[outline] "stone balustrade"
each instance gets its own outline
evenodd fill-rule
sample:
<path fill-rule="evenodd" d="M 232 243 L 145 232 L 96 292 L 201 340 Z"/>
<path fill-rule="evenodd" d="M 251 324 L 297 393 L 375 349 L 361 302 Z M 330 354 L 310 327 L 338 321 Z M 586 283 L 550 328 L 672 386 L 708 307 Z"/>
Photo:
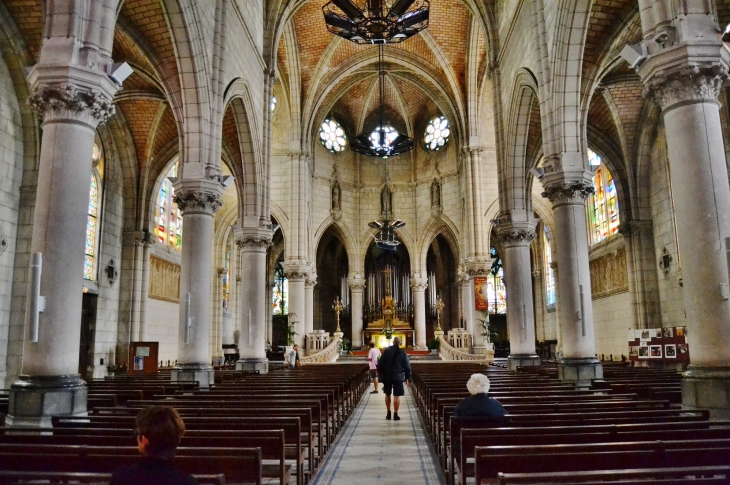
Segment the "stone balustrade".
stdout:
<path fill-rule="evenodd" d="M 340 344 L 341 338 L 339 335 L 335 335 L 326 347 L 319 351 L 304 357 L 300 357 L 301 364 L 318 363 L 329 363 L 334 362 L 338 359 L 340 352 Z"/>
<path fill-rule="evenodd" d="M 476 354 L 472 354 L 451 346 L 443 335 L 440 339 L 439 355 L 442 360 L 447 361 L 473 361 L 489 363 L 494 362 L 494 351 L 488 348 L 484 353 Z"/>

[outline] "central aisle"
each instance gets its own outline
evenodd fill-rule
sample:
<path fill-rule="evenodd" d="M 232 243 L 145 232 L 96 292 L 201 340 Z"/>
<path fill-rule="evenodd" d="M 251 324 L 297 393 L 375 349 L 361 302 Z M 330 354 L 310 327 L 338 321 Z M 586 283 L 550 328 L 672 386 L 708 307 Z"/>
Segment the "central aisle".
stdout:
<path fill-rule="evenodd" d="M 312 484 L 315 485 L 443 485 L 445 482 L 427 437 L 417 409 L 410 394 L 410 389 L 406 387 L 406 395 L 401 398 L 400 421 L 385 420 L 386 411 L 383 393 L 373 394 L 366 393 L 337 440 Z"/>

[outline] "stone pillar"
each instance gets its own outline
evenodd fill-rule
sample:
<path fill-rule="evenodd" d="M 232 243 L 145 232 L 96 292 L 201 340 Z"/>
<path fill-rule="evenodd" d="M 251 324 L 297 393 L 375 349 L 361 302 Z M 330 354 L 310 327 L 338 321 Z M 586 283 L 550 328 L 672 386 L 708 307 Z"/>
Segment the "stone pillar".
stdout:
<path fill-rule="evenodd" d="M 306 313 L 305 290 L 305 282 L 309 270 L 309 266 L 296 263 L 289 263 L 285 262 L 282 266 L 288 280 L 289 296 L 288 311 L 289 309 L 289 323 L 291 324 L 295 322 L 294 327 L 295 334 L 294 341 L 301 349 L 305 338 L 305 323 Z"/>
<path fill-rule="evenodd" d="M 273 311 L 272 302 L 273 302 L 275 283 L 267 283 L 266 290 L 266 319 L 265 327 L 266 329 L 265 334 L 266 336 L 265 338 L 268 343 L 273 346 L 272 338 L 273 332 Z"/>
<path fill-rule="evenodd" d="M 314 287 L 317 282 L 317 276 L 316 272 L 312 272 L 305 278 L 305 308 L 304 329 L 303 338 L 313 332 L 314 308 Z"/>
<path fill-rule="evenodd" d="M 634 329 L 640 329 L 661 327 L 661 315 L 659 304 L 658 283 L 655 256 L 655 248 L 653 234 L 653 224 L 651 220 L 643 221 L 625 221 L 619 227 L 619 231 L 623 236 L 625 241 L 629 289 L 632 297 L 632 303 L 634 323 Z"/>
<path fill-rule="evenodd" d="M 366 282 L 364 278 L 360 277 L 348 278 L 348 284 L 351 294 L 351 310 L 352 332 L 352 344 L 353 348 L 361 348 L 365 345 L 369 345 L 369 342 L 362 342 L 363 326 L 363 299 Z"/>
<path fill-rule="evenodd" d="M 427 350 L 426 325 L 425 291 L 428 285 L 427 278 L 413 277 L 410 281 L 413 294 L 414 316 L 414 326 L 416 341 L 414 349 L 419 350 Z"/>
<path fill-rule="evenodd" d="M 267 280 L 266 269 L 267 248 L 271 245 L 271 229 L 245 228 L 236 231 L 236 244 L 241 250 L 241 261 L 242 273 L 247 275 L 241 286 L 241 316 L 239 340 L 238 345 L 240 357 L 236 364 L 236 369 L 264 373 L 268 373 L 268 360 L 266 356 L 266 330 L 267 326 L 266 315 L 266 307 L 270 305 L 271 300 L 267 298 Z"/>
<path fill-rule="evenodd" d="M 182 235 L 178 348 L 178 363 L 171 373 L 171 380 L 176 381 L 198 381 L 201 388 L 206 388 L 214 384 L 214 371 L 211 364 L 210 345 L 211 321 L 211 301 L 212 289 L 214 214 L 222 204 L 222 186 L 218 181 L 182 179 L 175 184 L 175 202 L 182 213 L 185 230 Z"/>
<path fill-rule="evenodd" d="M 468 274 L 464 271 L 460 271 L 457 277 L 457 281 L 459 285 L 459 289 L 461 296 L 461 310 L 463 321 L 465 331 L 470 334 L 470 339 L 468 347 L 470 352 L 473 345 L 474 329 L 474 304 L 472 288 L 472 283 Z"/>
<path fill-rule="evenodd" d="M 540 366 L 540 359 L 535 352 L 535 329 L 530 251 L 531 242 L 535 239 L 534 222 L 509 222 L 499 224 L 497 228 L 498 236 L 505 247 L 504 266 L 507 300 L 507 320 L 510 342 L 509 368 L 514 371 L 519 366 Z"/>
<path fill-rule="evenodd" d="M 150 264 L 150 247 L 156 243 L 154 233 L 146 232 L 142 240 L 142 263 L 141 286 L 139 313 L 139 340 L 144 342 L 148 338 L 147 327 L 147 309 L 149 290 Z"/>
<path fill-rule="evenodd" d="M 489 313 L 483 311 L 479 311 L 475 309 L 476 299 L 474 281 L 474 277 L 489 277 L 489 273 L 488 268 L 491 267 L 491 259 L 484 259 L 477 261 L 466 261 L 466 271 L 469 277 L 468 284 L 464 286 L 464 295 L 471 321 L 471 327 L 470 331 L 472 335 L 472 353 L 477 354 L 482 354 L 486 352 L 487 348 L 487 341 L 483 335 L 484 331 L 484 324 L 488 325 Z"/>
<path fill-rule="evenodd" d="M 144 237 L 144 233 L 140 232 L 134 232 L 139 236 L 134 238 L 134 260 L 132 281 L 133 283 L 133 292 L 131 304 L 130 338 L 130 342 L 140 341 L 140 309 L 141 297 L 144 245 L 142 241 Z"/>
<path fill-rule="evenodd" d="M 61 76 L 51 67 L 38 64 L 30 73 L 29 82 L 34 88 L 28 103 L 43 116 L 36 203 L 34 213 L 31 253 L 41 253 L 40 295 L 45 297 L 45 310 L 38 314 L 38 339 L 31 337 L 31 305 L 27 305 L 22 367 L 20 379 L 11 385 L 7 425 L 51 427 L 51 415 L 84 415 L 87 410 L 87 385 L 78 373 L 85 235 L 89 196 L 89 183 L 92 167 L 91 155 L 97 126 L 115 113 L 111 100 L 118 88 L 103 72 L 69 65 L 63 67 Z M 44 44 L 44 50 L 50 40 L 46 38 Z"/>
<path fill-rule="evenodd" d="M 591 173 L 580 168 L 571 170 L 552 169 L 541 180 L 545 189 L 542 195 L 552 202 L 556 229 L 555 234 L 557 256 L 561 269 L 557 279 L 557 292 L 560 296 L 563 357 L 559 367 L 559 378 L 564 381 L 576 383 L 580 385 L 590 384 L 591 379 L 603 377 L 602 367 L 595 355 L 595 348 L 587 234 L 586 227 L 585 200 L 594 190 Z M 553 156 L 547 167 L 556 167 L 560 165 L 560 160 Z"/>
<path fill-rule="evenodd" d="M 691 363 L 682 382 L 682 399 L 684 408 L 710 408 L 713 419 L 730 419 L 730 346 L 726 343 L 730 331 L 730 293 L 728 275 L 730 248 L 730 193 L 721 127 L 720 106 L 717 98 L 727 74 L 726 52 L 716 45 L 714 55 L 698 60 L 700 52 L 690 48 L 690 55 L 679 51 L 674 58 L 646 60 L 658 64 L 643 66 L 640 71 L 648 92 L 661 107 L 666 133 L 667 147 L 675 200 L 682 201 L 675 209 L 679 247 L 682 257 L 683 295 L 688 325 L 688 340 L 692 353 Z"/>

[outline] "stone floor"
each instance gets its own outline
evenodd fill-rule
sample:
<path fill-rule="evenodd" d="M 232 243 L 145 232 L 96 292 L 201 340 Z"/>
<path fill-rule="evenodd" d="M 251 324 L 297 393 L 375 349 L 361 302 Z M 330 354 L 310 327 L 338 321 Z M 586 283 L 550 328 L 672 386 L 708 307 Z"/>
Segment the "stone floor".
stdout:
<path fill-rule="evenodd" d="M 386 411 L 383 392 L 376 394 L 366 393 L 337 440 L 314 480 L 312 485 L 444 485 L 444 480 L 418 411 L 407 388 L 406 395 L 401 398 L 400 421 L 385 420 Z"/>

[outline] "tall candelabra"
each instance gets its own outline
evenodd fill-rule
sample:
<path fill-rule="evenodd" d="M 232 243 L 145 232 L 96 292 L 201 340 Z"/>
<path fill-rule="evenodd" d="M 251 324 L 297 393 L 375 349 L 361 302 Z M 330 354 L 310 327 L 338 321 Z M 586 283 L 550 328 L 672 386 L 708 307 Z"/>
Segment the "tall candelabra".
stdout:
<path fill-rule="evenodd" d="M 336 315 L 336 320 L 337 324 L 336 333 L 342 333 L 340 327 L 340 314 L 344 309 L 344 307 L 341 302 L 339 298 L 340 297 L 336 297 L 333 304 L 332 309 L 335 311 Z"/>
<path fill-rule="evenodd" d="M 440 297 L 441 296 L 438 296 L 434 305 L 436 310 L 437 316 L 437 325 L 436 332 L 440 332 L 441 336 L 443 333 L 440 323 L 440 318 L 442 310 L 445 308 L 445 305 Z"/>

